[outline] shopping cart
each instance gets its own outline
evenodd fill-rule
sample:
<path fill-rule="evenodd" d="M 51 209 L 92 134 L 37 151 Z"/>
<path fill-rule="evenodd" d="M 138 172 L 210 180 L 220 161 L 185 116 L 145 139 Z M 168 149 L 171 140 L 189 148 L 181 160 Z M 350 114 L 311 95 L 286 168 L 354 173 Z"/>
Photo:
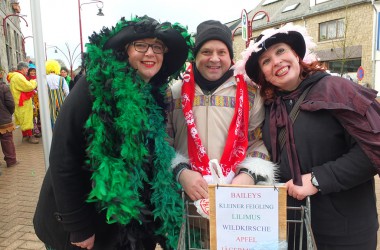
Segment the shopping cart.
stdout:
<path fill-rule="evenodd" d="M 184 214 L 185 222 L 181 230 L 180 241 L 177 250 L 210 250 L 210 246 L 209 239 L 210 239 L 209 220 L 197 214 L 193 202 L 185 200 L 185 210 Z M 317 250 L 315 240 L 311 229 L 310 206 L 310 198 L 307 197 L 306 205 L 298 207 L 287 207 L 287 214 L 292 213 L 292 219 L 287 219 L 287 249 L 291 249 L 295 250 L 298 249 Z"/>

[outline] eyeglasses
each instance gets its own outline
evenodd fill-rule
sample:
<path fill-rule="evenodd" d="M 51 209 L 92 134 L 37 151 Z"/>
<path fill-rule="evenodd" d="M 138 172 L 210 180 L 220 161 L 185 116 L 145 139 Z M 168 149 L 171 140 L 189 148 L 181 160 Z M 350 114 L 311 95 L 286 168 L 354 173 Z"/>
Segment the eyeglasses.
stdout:
<path fill-rule="evenodd" d="M 157 54 L 162 54 L 167 52 L 167 48 L 163 45 L 159 44 L 151 44 L 143 42 L 132 42 L 132 44 L 137 52 L 144 53 L 148 51 L 149 47 L 151 47 L 154 53 Z"/>

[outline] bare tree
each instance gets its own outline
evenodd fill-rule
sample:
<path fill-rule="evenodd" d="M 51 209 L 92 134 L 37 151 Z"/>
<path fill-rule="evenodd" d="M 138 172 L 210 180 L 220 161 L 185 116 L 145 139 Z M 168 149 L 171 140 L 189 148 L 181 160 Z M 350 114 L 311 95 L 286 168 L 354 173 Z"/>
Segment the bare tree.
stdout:
<path fill-rule="evenodd" d="M 360 46 L 354 46 L 354 38 L 349 31 L 350 27 L 350 21 L 348 17 L 348 12 L 349 14 L 348 7 L 347 0 L 346 0 L 345 9 L 345 14 L 343 23 L 343 27 L 339 27 L 340 22 L 337 22 L 337 32 L 339 38 L 331 41 L 332 47 L 331 52 L 334 53 L 336 58 L 341 62 L 339 74 L 342 76 L 348 71 L 344 70 L 348 60 L 358 53 L 360 49 Z"/>

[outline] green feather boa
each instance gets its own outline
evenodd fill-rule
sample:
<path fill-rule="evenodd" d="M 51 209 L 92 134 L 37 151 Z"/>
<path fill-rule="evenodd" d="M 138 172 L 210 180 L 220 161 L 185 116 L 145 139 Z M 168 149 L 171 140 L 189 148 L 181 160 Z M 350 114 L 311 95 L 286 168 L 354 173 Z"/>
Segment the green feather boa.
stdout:
<path fill-rule="evenodd" d="M 108 38 L 121 30 L 128 23 L 123 19 L 111 30 L 103 29 L 100 35 L 92 34 L 92 43 L 86 45 L 88 52 L 86 56 L 87 79 L 90 83 L 91 93 L 94 99 L 91 115 L 86 123 L 86 128 L 89 132 L 88 143 L 89 164 L 92 169 L 93 188 L 88 197 L 88 202 L 97 202 L 101 209 L 105 209 L 108 223 L 119 223 L 126 226 L 132 219 L 140 220 L 140 209 L 145 206 L 139 195 L 146 181 L 153 191 L 149 201 L 156 207 L 153 212 L 154 218 L 159 218 L 163 223 L 156 233 L 167 237 L 167 245 L 176 249 L 180 229 L 183 219 L 184 204 L 180 194 L 180 185 L 174 181 L 173 173 L 169 170 L 171 161 L 175 154 L 174 150 L 167 141 L 167 137 L 162 110 L 157 104 L 151 93 L 151 85 L 142 80 L 126 61 L 117 61 L 111 50 L 101 50 Z M 190 47 L 193 43 L 192 39 L 185 28 L 178 24 L 173 24 L 172 27 L 180 31 Z M 149 179 L 143 168 L 143 164 L 147 164 L 150 156 L 152 156 L 153 179 Z M 154 154 L 150 155 L 147 145 L 149 140 L 154 140 Z M 168 79 L 177 78 L 183 68 Z M 137 17 L 131 21 L 138 21 Z M 161 89 L 162 94 L 165 89 Z M 163 88 L 167 87 L 166 83 Z"/>

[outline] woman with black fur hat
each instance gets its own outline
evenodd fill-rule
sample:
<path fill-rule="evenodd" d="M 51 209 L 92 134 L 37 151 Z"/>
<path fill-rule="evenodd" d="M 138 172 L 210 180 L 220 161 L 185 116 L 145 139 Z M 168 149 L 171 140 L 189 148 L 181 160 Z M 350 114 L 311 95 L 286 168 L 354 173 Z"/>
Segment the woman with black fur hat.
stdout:
<path fill-rule="evenodd" d="M 90 38 L 85 57 L 86 76 L 80 78 L 78 85 L 65 101 L 55 125 L 49 161 L 50 165 L 43 183 L 34 219 L 34 225 L 37 236 L 45 243 L 48 249 L 137 249 L 153 250 L 158 242 L 164 249 L 175 249 L 182 221 L 183 204 L 180 194 L 180 187 L 175 182 L 172 173 L 168 171 L 174 151 L 166 141 L 164 95 L 168 82 L 179 75 L 189 54 L 189 49 L 192 45 L 192 38 L 181 24 L 161 23 L 145 15 L 128 21 L 123 18 L 111 29 L 104 28 L 99 34 L 94 33 Z"/>
<path fill-rule="evenodd" d="M 314 45 L 304 27 L 295 25 L 289 23 L 278 29 L 266 29 L 242 54 L 244 59 L 236 63 L 235 73 L 245 73 L 261 87 L 265 103 L 266 114 L 263 126 L 263 140 L 269 151 L 274 162 L 278 162 L 280 182 L 284 182 L 288 190 L 288 206 L 298 206 L 306 204 L 306 196 L 310 196 L 311 212 L 311 225 L 318 249 L 349 250 L 368 249 L 376 249 L 377 243 L 378 220 L 374 180 L 375 173 L 380 173 L 380 106 L 376 99 L 376 91 L 365 88 L 346 79 L 329 75 L 316 59 L 315 54 L 309 52 Z M 293 213 L 288 213 L 288 219 L 292 219 Z M 289 237 L 290 244 L 295 238 Z"/>

